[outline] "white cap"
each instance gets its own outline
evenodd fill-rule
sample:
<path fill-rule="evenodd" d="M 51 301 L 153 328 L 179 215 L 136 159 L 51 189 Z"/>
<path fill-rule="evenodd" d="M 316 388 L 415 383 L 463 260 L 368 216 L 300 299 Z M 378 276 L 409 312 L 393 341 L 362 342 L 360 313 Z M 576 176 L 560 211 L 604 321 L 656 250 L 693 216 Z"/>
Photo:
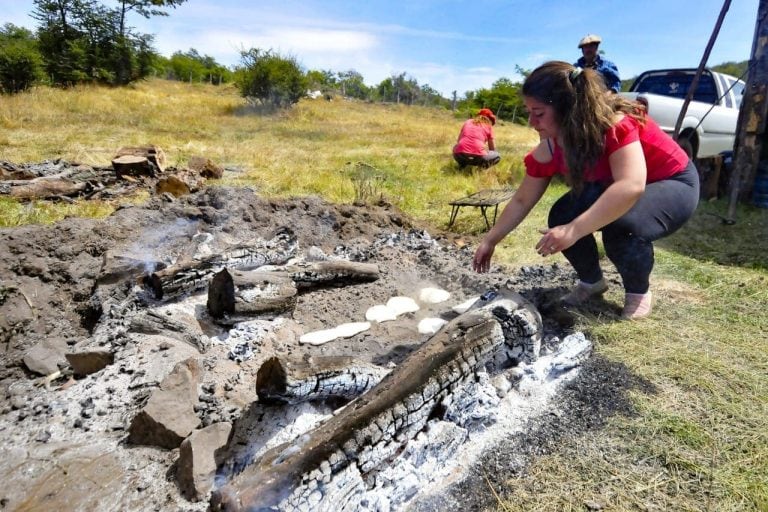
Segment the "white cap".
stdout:
<path fill-rule="evenodd" d="M 580 48 L 588 44 L 594 43 L 598 43 L 598 44 L 602 41 L 601 37 L 595 34 L 588 34 L 579 41 L 578 48 Z"/>

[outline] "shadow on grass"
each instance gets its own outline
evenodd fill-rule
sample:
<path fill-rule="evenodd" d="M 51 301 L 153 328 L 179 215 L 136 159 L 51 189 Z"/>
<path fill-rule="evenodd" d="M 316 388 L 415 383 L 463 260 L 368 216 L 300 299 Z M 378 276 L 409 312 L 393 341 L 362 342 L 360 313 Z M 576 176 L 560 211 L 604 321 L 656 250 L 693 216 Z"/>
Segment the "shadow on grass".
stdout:
<path fill-rule="evenodd" d="M 739 203 L 735 217 L 735 223 L 731 224 L 726 223 L 728 207 L 727 200 L 721 199 L 714 201 L 701 201 L 695 214 L 681 230 L 669 237 L 655 242 L 657 247 L 683 254 L 702 261 L 711 261 L 719 264 L 764 270 L 768 269 L 768 209 L 762 209 Z"/>

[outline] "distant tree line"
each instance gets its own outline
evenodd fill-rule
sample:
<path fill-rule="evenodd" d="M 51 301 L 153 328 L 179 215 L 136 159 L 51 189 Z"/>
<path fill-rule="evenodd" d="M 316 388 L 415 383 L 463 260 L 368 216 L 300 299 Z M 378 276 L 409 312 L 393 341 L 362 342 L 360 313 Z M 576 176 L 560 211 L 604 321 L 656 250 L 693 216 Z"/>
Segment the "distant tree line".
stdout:
<path fill-rule="evenodd" d="M 252 103 L 274 109 L 289 107 L 311 92 L 330 98 L 338 96 L 366 101 L 437 107 L 451 109 L 461 117 L 471 117 L 481 108 L 491 108 L 499 119 L 524 124 L 527 119 L 520 92 L 522 84 L 505 77 L 499 78 L 488 88 L 465 92 L 461 99 L 454 90 L 451 98 L 446 98 L 427 84 L 420 84 L 405 72 L 393 74 L 374 86 L 366 86 L 363 75 L 353 69 L 337 72 L 329 70 L 304 70 L 295 57 L 283 55 L 273 50 L 253 48 L 241 51 L 241 64 L 230 69 L 192 48 L 185 52 L 177 51 L 169 58 L 159 55 L 152 46 L 153 36 L 137 32 L 127 24 L 127 16 L 134 14 L 147 18 L 168 15 L 167 9 L 182 5 L 187 0 L 116 0 L 117 6 L 110 8 L 95 0 L 34 0 L 32 16 L 38 23 L 36 33 L 9 23 L 0 28 L 0 93 L 19 93 L 37 83 L 65 87 L 83 83 L 98 83 L 119 86 L 151 76 L 194 83 L 206 82 L 213 84 L 235 83 L 242 96 Z M 743 78 L 749 61 L 720 64 L 712 69 Z M 622 80 L 622 90 L 627 90 L 635 79 Z M 530 72 L 516 66 L 516 73 L 524 78 Z"/>

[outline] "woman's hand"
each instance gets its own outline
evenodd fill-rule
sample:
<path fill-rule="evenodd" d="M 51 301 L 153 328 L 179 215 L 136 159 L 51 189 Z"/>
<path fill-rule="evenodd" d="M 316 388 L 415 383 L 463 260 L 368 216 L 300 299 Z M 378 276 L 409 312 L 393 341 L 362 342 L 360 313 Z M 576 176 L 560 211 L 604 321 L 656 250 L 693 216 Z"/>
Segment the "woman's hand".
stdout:
<path fill-rule="evenodd" d="M 545 256 L 551 255 L 564 250 L 570 247 L 578 240 L 578 236 L 571 224 L 566 224 L 547 229 L 540 229 L 539 232 L 543 235 L 535 246 L 536 250 L 540 255 Z"/>
<path fill-rule="evenodd" d="M 489 271 L 491 259 L 495 249 L 495 244 L 483 240 L 476 250 L 473 258 L 472 265 L 473 270 L 480 273 L 484 273 Z"/>

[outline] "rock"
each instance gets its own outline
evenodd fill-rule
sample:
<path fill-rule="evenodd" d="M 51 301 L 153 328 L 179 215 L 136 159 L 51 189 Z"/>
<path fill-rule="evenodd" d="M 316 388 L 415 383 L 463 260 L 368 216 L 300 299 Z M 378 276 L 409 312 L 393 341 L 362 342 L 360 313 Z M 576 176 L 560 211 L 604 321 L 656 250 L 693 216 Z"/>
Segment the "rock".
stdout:
<path fill-rule="evenodd" d="M 223 176 L 224 168 L 206 157 L 198 156 L 194 156 L 189 159 L 188 165 L 191 170 L 196 172 L 203 177 L 208 178 L 219 179 Z"/>
<path fill-rule="evenodd" d="M 183 440 L 201 423 L 194 409 L 198 402 L 197 388 L 200 371 L 199 363 L 193 359 L 189 359 L 178 364 L 174 369 L 160 384 L 160 388 L 151 395 L 146 405 L 134 418 L 129 428 L 129 443 L 151 445 L 171 449 L 179 447 Z"/>
<path fill-rule="evenodd" d="M 232 428 L 232 424 L 227 422 L 221 422 L 209 426 L 203 429 L 195 431 L 181 443 L 178 465 L 178 480 L 181 492 L 184 496 L 193 501 L 201 501 L 213 487 L 217 466 L 217 462 L 215 457 L 217 450 L 225 446 Z"/>
<path fill-rule="evenodd" d="M 32 348 L 24 355 L 23 360 L 26 367 L 31 371 L 41 375 L 49 375 L 59 370 L 60 366 L 64 367 L 67 363 L 62 352 L 49 341 L 39 343 Z"/>
<path fill-rule="evenodd" d="M 0 341 L 5 341 L 10 338 L 15 331 L 18 330 L 34 321 L 36 317 L 35 312 L 26 296 L 20 289 L 12 287 L 6 288 L 0 286 Z"/>
<path fill-rule="evenodd" d="M 97 372 L 114 362 L 114 355 L 109 349 L 94 349 L 64 354 L 66 358 L 72 368 L 75 375 L 82 376 L 89 375 Z"/>

